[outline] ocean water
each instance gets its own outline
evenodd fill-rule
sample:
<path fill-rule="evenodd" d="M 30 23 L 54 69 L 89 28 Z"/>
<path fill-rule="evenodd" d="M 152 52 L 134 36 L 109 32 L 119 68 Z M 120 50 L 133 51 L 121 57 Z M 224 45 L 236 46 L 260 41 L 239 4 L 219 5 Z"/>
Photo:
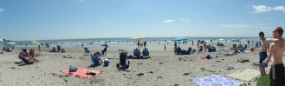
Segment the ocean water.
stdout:
<path fill-rule="evenodd" d="M 103 42 L 107 41 L 114 42 L 122 42 L 133 41 L 129 39 L 131 38 L 89 38 L 87 39 L 65 39 L 49 40 L 37 40 L 40 42 Z M 221 39 L 230 40 L 234 39 L 245 40 L 249 39 L 258 40 L 258 37 L 188 37 L 188 40 L 216 40 Z M 144 41 L 166 41 L 164 40 L 169 41 L 173 40 L 177 37 L 150 37 L 143 40 Z"/>
<path fill-rule="evenodd" d="M 44 47 L 47 42 L 50 46 L 51 47 L 56 47 L 57 45 L 61 45 L 64 47 L 81 47 L 83 43 L 84 47 L 102 47 L 102 43 L 103 45 L 106 41 L 108 43 L 110 47 L 120 48 L 121 47 L 131 47 L 127 45 L 131 45 L 129 44 L 135 45 L 136 43 L 136 42 L 132 40 L 129 39 L 131 38 L 91 38 L 87 39 L 66 39 L 48 40 L 38 40 L 41 44 Z M 211 39 L 212 40 L 215 40 L 224 39 L 223 41 L 219 41 L 222 42 L 226 40 L 229 42 L 232 40 L 240 40 L 243 44 L 247 43 L 247 40 L 254 40 L 254 42 L 258 41 L 259 40 L 258 37 L 188 37 L 188 40 L 193 40 L 195 41 L 200 40 L 204 40 L 209 43 Z M 140 41 L 148 41 L 148 43 L 167 43 L 165 42 L 173 43 L 173 40 L 177 37 L 150 37 Z M 17 41 L 16 44 L 17 47 L 25 47 L 27 42 L 28 41 Z M 39 45 L 28 45 L 28 47 L 36 47 Z"/>

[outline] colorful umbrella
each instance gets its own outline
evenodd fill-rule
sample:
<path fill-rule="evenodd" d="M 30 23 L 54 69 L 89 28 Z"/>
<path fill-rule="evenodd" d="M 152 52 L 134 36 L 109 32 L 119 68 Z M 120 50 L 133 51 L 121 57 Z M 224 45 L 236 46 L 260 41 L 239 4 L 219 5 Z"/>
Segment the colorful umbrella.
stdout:
<path fill-rule="evenodd" d="M 4 45 L 15 45 L 15 42 L 5 42 Z"/>
<path fill-rule="evenodd" d="M 31 45 L 37 45 L 41 44 L 37 41 L 33 40 L 32 41 L 28 41 L 28 44 Z"/>
<path fill-rule="evenodd" d="M 141 40 L 147 38 L 143 36 L 135 36 L 130 38 L 132 40 Z"/>
<path fill-rule="evenodd" d="M 189 38 L 185 37 L 177 37 L 173 40 L 176 41 L 180 41 L 187 40 Z"/>

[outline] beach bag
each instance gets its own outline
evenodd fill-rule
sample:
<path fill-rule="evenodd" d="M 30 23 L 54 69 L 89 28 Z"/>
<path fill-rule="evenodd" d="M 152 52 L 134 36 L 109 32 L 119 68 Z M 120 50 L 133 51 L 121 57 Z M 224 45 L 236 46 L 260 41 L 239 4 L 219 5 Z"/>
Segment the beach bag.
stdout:
<path fill-rule="evenodd" d="M 70 65 L 69 72 L 73 72 L 77 71 L 77 67 L 73 66 Z"/>

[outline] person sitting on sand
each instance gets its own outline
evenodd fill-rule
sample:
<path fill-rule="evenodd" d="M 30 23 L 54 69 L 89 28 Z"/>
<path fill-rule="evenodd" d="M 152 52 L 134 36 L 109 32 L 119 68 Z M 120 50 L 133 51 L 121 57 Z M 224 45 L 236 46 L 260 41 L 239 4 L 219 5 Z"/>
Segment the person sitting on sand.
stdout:
<path fill-rule="evenodd" d="M 191 54 L 192 52 L 192 47 L 189 47 L 187 51 L 187 54 Z"/>
<path fill-rule="evenodd" d="M 31 64 L 35 62 L 39 62 L 40 61 L 36 59 L 31 55 L 29 55 L 29 56 L 25 58 L 29 63 L 30 64 Z"/>
<path fill-rule="evenodd" d="M 29 54 L 30 55 L 33 57 L 34 57 L 35 53 L 34 49 L 30 49 Z"/>
<path fill-rule="evenodd" d="M 150 58 L 148 49 L 146 48 L 145 48 L 142 53 L 143 54 L 142 58 L 145 59 Z"/>
<path fill-rule="evenodd" d="M 203 50 L 203 46 L 201 46 L 200 45 L 199 50 L 198 52 L 202 52 Z"/>
<path fill-rule="evenodd" d="M 91 57 L 93 64 L 91 64 L 91 66 L 96 67 L 96 66 L 100 66 L 103 62 L 101 58 L 100 59 L 100 55 L 99 52 L 95 52 L 97 53 L 93 53 L 95 54 L 91 56 Z"/>
<path fill-rule="evenodd" d="M 176 54 L 179 55 L 181 54 L 182 50 L 179 45 L 177 48 Z"/>
<path fill-rule="evenodd" d="M 36 59 L 31 55 L 28 56 L 28 54 L 24 54 L 26 53 L 22 50 L 19 55 L 19 59 L 21 59 L 21 62 L 14 62 L 17 64 L 23 63 L 23 62 L 25 63 L 21 65 L 30 64 L 31 64 L 35 62 L 39 62 L 40 61 Z"/>
<path fill-rule="evenodd" d="M 140 58 L 141 53 L 139 49 L 137 48 L 135 49 L 134 49 L 133 53 L 134 57 L 132 58 Z"/>

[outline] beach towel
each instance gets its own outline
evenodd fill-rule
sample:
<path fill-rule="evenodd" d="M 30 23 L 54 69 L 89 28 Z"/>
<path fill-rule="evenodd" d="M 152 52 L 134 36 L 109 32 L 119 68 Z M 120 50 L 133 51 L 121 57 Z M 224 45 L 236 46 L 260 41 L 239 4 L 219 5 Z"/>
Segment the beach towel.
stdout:
<path fill-rule="evenodd" d="M 245 81 L 249 81 L 258 76 L 259 76 L 260 72 L 258 70 L 252 69 L 247 69 L 243 71 L 239 70 L 228 75 L 226 76 L 233 78 Z"/>
<path fill-rule="evenodd" d="M 83 68 L 76 68 L 78 69 L 74 72 L 69 72 L 69 69 L 64 69 L 59 72 L 62 72 L 63 73 L 72 75 L 77 76 L 83 78 L 91 78 L 95 76 L 95 75 L 99 75 L 101 72 L 102 71 L 94 70 L 90 70 Z M 94 75 L 90 74 L 87 73 L 96 73 Z"/>
<path fill-rule="evenodd" d="M 192 81 L 193 82 L 199 85 L 200 86 L 237 86 L 243 83 L 240 82 L 240 81 L 229 78 L 222 75 L 209 75 L 211 76 L 199 77 L 193 78 Z"/>
<path fill-rule="evenodd" d="M 200 60 L 209 60 L 205 57 L 201 57 Z"/>
<path fill-rule="evenodd" d="M 269 74 L 267 74 L 264 76 L 259 77 L 257 81 L 256 86 L 270 86 L 270 78 Z"/>

